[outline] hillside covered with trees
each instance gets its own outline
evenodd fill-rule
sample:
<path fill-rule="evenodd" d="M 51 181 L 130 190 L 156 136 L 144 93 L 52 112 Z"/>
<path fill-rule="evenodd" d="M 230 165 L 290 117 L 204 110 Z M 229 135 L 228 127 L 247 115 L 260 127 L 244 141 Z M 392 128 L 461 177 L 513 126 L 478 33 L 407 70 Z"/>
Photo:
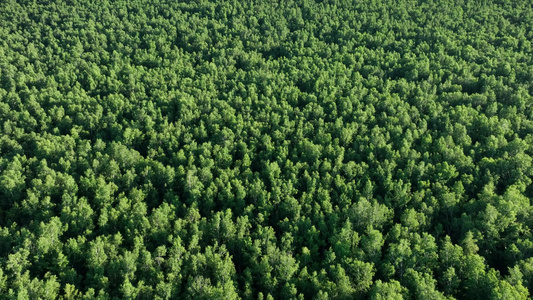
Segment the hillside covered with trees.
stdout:
<path fill-rule="evenodd" d="M 199 1 L 125 0 L 22 1 L 4 0 L 0 4 L 0 299 L 528 299 L 533 292 L 533 96 L 533 6 L 527 0 L 379 0 Z"/>

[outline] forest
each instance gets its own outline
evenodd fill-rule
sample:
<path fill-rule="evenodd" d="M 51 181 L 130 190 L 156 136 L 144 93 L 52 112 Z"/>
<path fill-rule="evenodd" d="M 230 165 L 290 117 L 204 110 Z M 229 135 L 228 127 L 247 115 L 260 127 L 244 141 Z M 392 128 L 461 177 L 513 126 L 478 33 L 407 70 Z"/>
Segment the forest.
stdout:
<path fill-rule="evenodd" d="M 529 299 L 533 292 L 533 3 L 526 0 L 255 0 L 251 1 L 221 0 L 173 1 L 157 0 L 1 0 L 0 5 L 0 299 L 484 299 Z"/>

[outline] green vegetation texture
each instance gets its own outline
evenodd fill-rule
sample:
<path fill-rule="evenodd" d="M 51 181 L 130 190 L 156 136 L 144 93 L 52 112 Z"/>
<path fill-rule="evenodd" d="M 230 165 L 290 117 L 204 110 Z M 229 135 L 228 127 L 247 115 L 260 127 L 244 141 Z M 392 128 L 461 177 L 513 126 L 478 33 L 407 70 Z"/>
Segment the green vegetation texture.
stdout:
<path fill-rule="evenodd" d="M 88 0 L 26 1 L 0 0 L 0 299 L 509 299 L 528 299 L 533 289 L 533 165 L 533 6 L 527 0 L 336 0 L 238 1 Z"/>

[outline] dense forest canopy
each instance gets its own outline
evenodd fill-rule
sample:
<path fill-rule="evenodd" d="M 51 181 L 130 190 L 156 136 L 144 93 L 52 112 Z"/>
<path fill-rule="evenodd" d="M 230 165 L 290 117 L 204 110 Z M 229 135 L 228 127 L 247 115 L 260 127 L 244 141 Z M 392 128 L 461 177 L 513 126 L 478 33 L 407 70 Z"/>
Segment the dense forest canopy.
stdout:
<path fill-rule="evenodd" d="M 527 299 L 533 291 L 533 183 L 533 7 L 529 0 L 387 0 L 193 1 L 127 0 L 21 1 L 8 0 L 0 2 L 0 299 L 482 299 Z"/>

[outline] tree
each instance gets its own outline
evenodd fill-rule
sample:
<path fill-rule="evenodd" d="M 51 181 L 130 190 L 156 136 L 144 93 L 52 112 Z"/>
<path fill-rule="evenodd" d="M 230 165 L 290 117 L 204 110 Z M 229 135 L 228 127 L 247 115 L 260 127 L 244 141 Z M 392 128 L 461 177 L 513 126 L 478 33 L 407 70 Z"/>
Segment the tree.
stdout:
<path fill-rule="evenodd" d="M 377 300 L 386 299 L 390 299 L 399 300 L 404 299 L 404 295 L 406 294 L 406 288 L 401 286 L 399 282 L 394 280 L 387 282 L 382 282 L 381 280 L 377 280 L 372 288 L 370 292 L 370 299 Z"/>

